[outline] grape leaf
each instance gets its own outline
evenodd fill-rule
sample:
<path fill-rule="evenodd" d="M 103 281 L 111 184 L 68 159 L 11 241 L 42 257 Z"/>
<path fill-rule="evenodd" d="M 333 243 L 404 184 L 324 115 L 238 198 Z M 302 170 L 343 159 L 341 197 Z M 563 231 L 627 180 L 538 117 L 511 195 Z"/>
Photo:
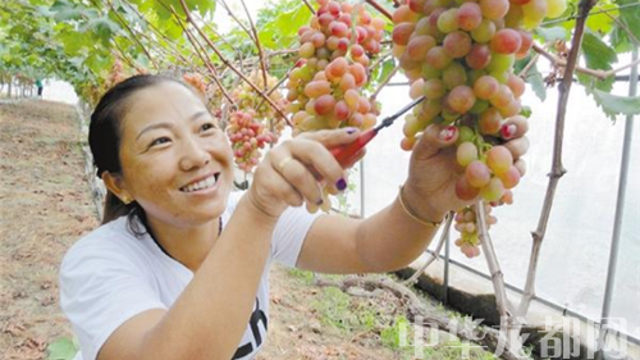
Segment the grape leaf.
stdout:
<path fill-rule="evenodd" d="M 628 5 L 637 5 L 635 6 L 629 6 L 624 8 L 620 10 L 619 19 L 626 27 L 626 29 L 622 29 L 620 25 L 616 24 L 616 28 L 620 31 L 619 38 L 627 37 L 627 42 L 629 42 L 628 38 L 627 29 L 631 32 L 636 39 L 640 39 L 640 3 L 636 0 L 614 0 L 615 4 L 619 6 Z"/>
<path fill-rule="evenodd" d="M 598 105 L 601 106 L 606 115 L 613 120 L 615 120 L 616 115 L 620 114 L 629 115 L 635 115 L 640 114 L 640 96 L 630 97 L 632 96 L 620 96 L 611 94 L 594 88 L 591 92 Z"/>
<path fill-rule="evenodd" d="M 48 346 L 47 349 L 49 353 L 47 360 L 71 360 L 74 356 L 77 351 L 77 346 L 70 339 L 66 338 L 60 338 Z"/>
<path fill-rule="evenodd" d="M 564 40 L 562 41 L 568 40 L 569 31 L 563 27 L 558 26 L 552 27 L 547 28 L 543 27 L 540 27 L 535 30 L 536 34 L 540 36 L 547 42 L 551 42 L 557 40 Z"/>
<path fill-rule="evenodd" d="M 537 64 L 534 64 L 528 71 L 526 76 L 525 81 L 530 84 L 534 92 L 538 98 L 543 102 L 546 98 L 546 88 L 541 74 L 537 68 Z"/>
<path fill-rule="evenodd" d="M 589 30 L 586 30 L 584 36 L 582 43 L 582 50 L 588 67 L 592 69 L 602 69 L 606 70 L 611 69 L 611 64 L 617 62 L 617 54 L 611 47 L 601 40 L 600 36 Z"/>
<path fill-rule="evenodd" d="M 618 60 L 616 52 L 609 46 L 601 40 L 601 38 L 588 29 L 585 32 L 582 44 L 582 51 L 587 67 L 592 69 L 607 70 L 612 69 L 612 64 Z M 605 91 L 611 91 L 615 80 L 613 77 L 608 78 L 604 80 L 600 80 L 585 74 L 576 74 L 579 82 L 589 88 L 596 88 Z"/>

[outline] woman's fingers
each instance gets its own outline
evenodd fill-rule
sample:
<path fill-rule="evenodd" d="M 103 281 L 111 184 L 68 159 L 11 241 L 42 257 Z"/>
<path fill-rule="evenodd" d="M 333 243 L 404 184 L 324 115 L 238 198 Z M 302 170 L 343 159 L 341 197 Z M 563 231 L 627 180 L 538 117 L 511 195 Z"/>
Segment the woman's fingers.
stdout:
<path fill-rule="evenodd" d="M 526 163 L 523 159 L 519 159 L 515 161 L 514 166 L 517 168 L 519 172 L 521 177 L 525 175 L 527 170 Z"/>
<path fill-rule="evenodd" d="M 305 200 L 302 194 L 293 186 L 272 166 L 266 166 L 261 173 L 265 179 L 270 179 L 262 184 L 268 192 L 274 194 L 288 205 L 290 206 L 297 207 L 302 206 Z"/>
<path fill-rule="evenodd" d="M 529 141 L 527 137 L 522 137 L 506 142 L 504 145 L 511 153 L 515 161 L 516 160 L 523 156 L 528 150 L 529 146 Z"/>
<path fill-rule="evenodd" d="M 344 170 L 325 146 L 319 142 L 308 139 L 297 139 L 292 141 L 288 142 L 287 146 L 292 156 L 309 168 L 318 181 L 325 180 L 330 186 L 335 186 L 340 190 L 344 190 L 342 182 L 344 182 Z"/>
<path fill-rule="evenodd" d="M 314 176 L 307 167 L 306 167 L 295 158 L 288 155 L 281 155 L 276 153 L 271 161 L 275 165 L 275 169 L 283 179 L 309 203 L 318 205 L 318 206 L 322 204 L 322 191 L 317 181 Z"/>
<path fill-rule="evenodd" d="M 349 127 L 335 130 L 323 130 L 304 133 L 297 137 L 297 139 L 309 139 L 320 143 L 327 148 L 331 148 L 351 143 L 356 140 L 361 133 L 358 128 Z"/>
<path fill-rule="evenodd" d="M 505 121 L 501 128 L 500 133 L 501 137 L 506 140 L 522 137 L 527 133 L 528 129 L 528 120 L 524 117 L 519 115 L 510 118 Z"/>
<path fill-rule="evenodd" d="M 449 146 L 455 143 L 459 135 L 456 127 L 452 126 L 445 126 L 437 124 L 431 124 L 424 132 L 414 147 L 412 156 L 414 156 L 418 159 L 427 159 L 437 154 L 440 150 Z"/>

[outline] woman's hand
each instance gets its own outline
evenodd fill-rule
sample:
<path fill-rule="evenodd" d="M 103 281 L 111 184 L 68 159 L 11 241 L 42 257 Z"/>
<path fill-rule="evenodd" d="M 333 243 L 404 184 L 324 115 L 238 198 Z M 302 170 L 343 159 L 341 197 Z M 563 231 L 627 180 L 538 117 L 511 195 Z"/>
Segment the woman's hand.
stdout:
<path fill-rule="evenodd" d="M 437 125 L 431 125 L 424 133 L 420 140 L 414 146 L 410 164 L 409 176 L 405 184 L 403 199 L 410 203 L 410 207 L 425 220 L 436 222 L 442 220 L 447 211 L 455 210 L 475 202 L 459 200 L 455 193 L 455 186 L 457 181 L 463 174 L 464 169 L 458 165 L 456 158 L 456 142 L 458 137 L 457 128 Z M 517 168 L 523 176 L 526 169 L 525 164 L 521 157 L 527 152 L 529 145 L 528 139 L 524 136 L 528 129 L 527 121 L 522 117 L 515 117 L 505 122 L 506 130 L 502 132 L 506 147 L 511 151 Z"/>
<path fill-rule="evenodd" d="M 301 134 L 293 139 L 286 141 L 269 151 L 266 157 L 257 167 L 253 182 L 247 194 L 255 207 L 272 218 L 277 219 L 288 206 L 298 207 L 306 203 L 308 211 L 314 212 L 323 202 L 323 184 L 327 185 L 331 193 L 338 193 L 346 188 L 346 181 L 344 177 L 344 170 L 327 149 L 352 142 L 359 136 L 358 130 L 350 127 L 336 130 L 325 130 Z"/>

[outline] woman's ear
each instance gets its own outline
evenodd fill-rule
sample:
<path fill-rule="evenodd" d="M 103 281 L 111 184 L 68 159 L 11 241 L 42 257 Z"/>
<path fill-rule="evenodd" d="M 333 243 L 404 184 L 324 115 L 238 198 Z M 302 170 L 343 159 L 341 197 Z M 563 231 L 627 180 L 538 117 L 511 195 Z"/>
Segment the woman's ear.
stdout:
<path fill-rule="evenodd" d="M 115 195 L 126 205 L 130 203 L 134 200 L 129 191 L 128 191 L 120 174 L 113 174 L 107 171 L 104 171 L 101 176 L 102 179 L 107 189 Z"/>

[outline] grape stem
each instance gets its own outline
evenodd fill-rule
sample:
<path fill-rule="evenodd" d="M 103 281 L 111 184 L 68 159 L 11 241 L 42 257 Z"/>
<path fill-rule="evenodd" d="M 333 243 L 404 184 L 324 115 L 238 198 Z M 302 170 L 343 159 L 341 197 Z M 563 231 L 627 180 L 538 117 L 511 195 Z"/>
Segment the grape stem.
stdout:
<path fill-rule="evenodd" d="M 216 84 L 221 90 L 221 91 L 229 103 L 233 105 L 234 101 L 228 93 L 225 88 L 221 83 L 216 69 L 209 59 L 203 46 L 188 29 L 178 17 L 177 19 L 179 24 L 187 36 L 188 41 L 192 44 L 196 53 L 204 63 L 207 68 L 211 74 L 211 77 Z M 174 16 L 178 16 L 174 9 L 171 5 L 171 10 Z"/>
<path fill-rule="evenodd" d="M 389 19 L 392 20 L 392 16 L 383 6 L 379 4 L 374 0 L 365 0 L 366 2 L 367 3 L 371 5 L 374 8 L 383 15 Z"/>
<path fill-rule="evenodd" d="M 606 70 L 608 71 L 586 68 L 575 66 L 574 70 L 577 72 L 594 77 L 601 80 L 604 80 L 611 76 L 612 76 L 619 72 L 634 66 L 640 64 L 640 60 L 635 60 L 628 64 L 620 67 L 616 69 Z M 555 55 L 549 52 L 539 45 L 534 43 L 532 49 L 536 52 L 549 60 L 553 65 L 561 67 L 568 68 L 568 61 L 559 58 Z M 577 21 L 581 20 L 579 17 Z"/>
<path fill-rule="evenodd" d="M 410 286 L 414 285 L 430 264 L 439 259 L 439 255 L 443 247 L 449 236 L 450 230 L 454 217 L 454 212 L 449 212 L 446 216 L 446 221 L 444 225 L 444 229 L 442 232 L 435 249 L 434 249 L 433 253 L 430 253 L 430 258 L 408 279 L 401 283 L 401 284 L 406 286 Z"/>
<path fill-rule="evenodd" d="M 253 21 L 244 0 L 241 0 L 241 3 L 244 9 L 250 24 L 254 37 L 254 42 L 258 50 L 259 61 L 261 66 L 263 79 L 264 83 L 264 90 L 267 90 L 268 84 L 267 79 L 268 81 L 267 67 L 266 60 L 264 56 L 264 52 L 260 43 L 259 37 Z"/>
<path fill-rule="evenodd" d="M 309 0 L 302 0 L 302 1 L 307 7 L 314 16 L 316 13 L 315 9 L 312 6 L 308 1 Z"/>
<path fill-rule="evenodd" d="M 202 38 L 206 41 L 209 46 L 216 54 L 221 61 L 231 70 L 235 73 L 269 103 L 270 106 L 283 118 L 287 125 L 293 128 L 293 125 L 275 102 L 270 98 L 249 79 L 230 62 L 228 61 L 215 45 L 202 31 L 193 19 L 185 1 L 186 0 L 180 0 L 181 5 L 186 15 L 187 21 L 195 28 Z M 176 14 L 174 9 L 174 14 Z"/>
<path fill-rule="evenodd" d="M 523 79 L 527 79 L 528 72 L 537 62 L 541 54 L 537 53 L 536 53 L 527 64 L 520 72 L 517 76 Z"/>
<path fill-rule="evenodd" d="M 573 80 L 573 74 L 577 69 L 578 57 L 588 14 L 598 0 L 581 0 L 579 4 L 579 12 L 575 28 L 570 51 L 567 60 L 563 79 L 558 88 L 559 92 L 556 120 L 552 166 L 547 189 L 537 229 L 532 234 L 533 241 L 524 293 L 516 313 L 517 316 L 526 316 L 531 302 L 535 296 L 535 278 L 542 241 L 545 235 L 557 186 L 560 178 L 567 172 L 562 164 L 562 156 L 565 119 L 570 90 Z"/>
<path fill-rule="evenodd" d="M 374 102 L 376 98 L 384 87 L 388 84 L 393 76 L 398 72 L 401 67 L 400 65 L 397 65 L 387 76 L 383 81 L 377 88 L 373 94 L 369 97 L 370 102 Z"/>
<path fill-rule="evenodd" d="M 522 317 L 513 316 L 513 306 L 509 301 L 507 296 L 503 273 L 500 268 L 496 252 L 489 234 L 486 220 L 487 216 L 484 203 L 481 199 L 475 205 L 477 225 L 480 243 L 488 266 L 495 293 L 496 303 L 497 308 L 500 318 L 500 330 L 499 335 L 506 348 L 518 358 L 526 359 L 527 357 L 522 355 L 521 351 L 522 347 L 522 343 L 519 336 L 521 328 L 525 321 Z"/>

